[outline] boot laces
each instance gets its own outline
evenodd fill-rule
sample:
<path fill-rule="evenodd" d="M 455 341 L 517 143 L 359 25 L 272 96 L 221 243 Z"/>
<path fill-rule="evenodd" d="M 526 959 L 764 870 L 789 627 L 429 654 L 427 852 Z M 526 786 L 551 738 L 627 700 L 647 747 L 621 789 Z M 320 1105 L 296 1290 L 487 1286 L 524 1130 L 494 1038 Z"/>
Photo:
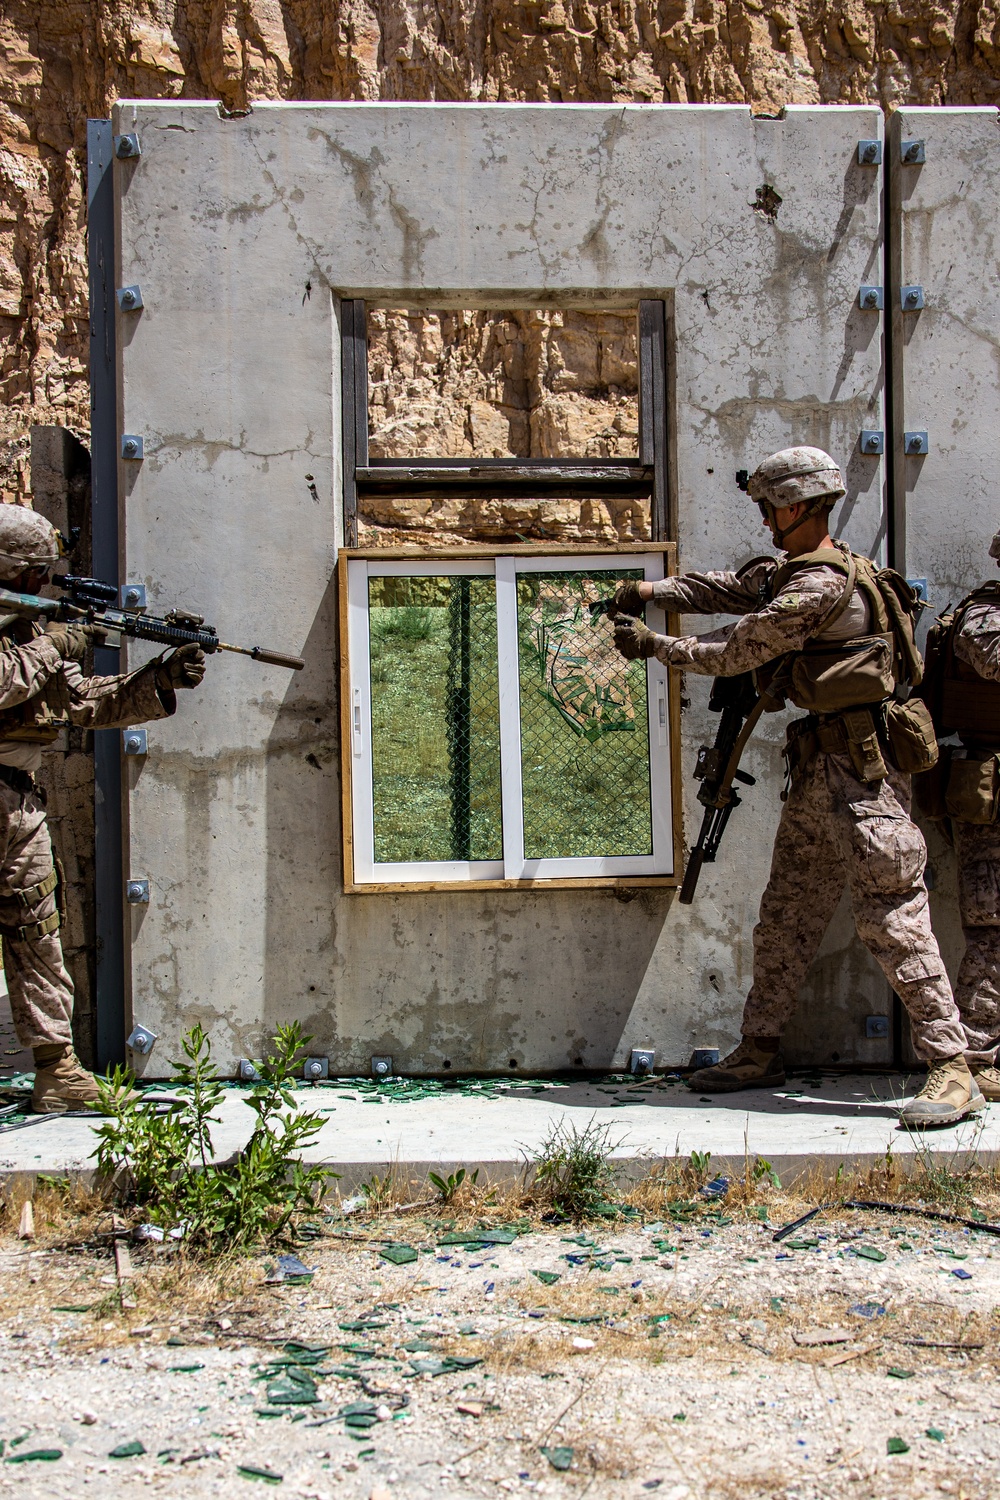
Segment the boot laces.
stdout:
<path fill-rule="evenodd" d="M 931 1099 L 939 1098 L 947 1089 L 952 1080 L 949 1071 L 952 1065 L 950 1060 L 935 1063 L 931 1068 L 921 1094 L 924 1098 Z"/>

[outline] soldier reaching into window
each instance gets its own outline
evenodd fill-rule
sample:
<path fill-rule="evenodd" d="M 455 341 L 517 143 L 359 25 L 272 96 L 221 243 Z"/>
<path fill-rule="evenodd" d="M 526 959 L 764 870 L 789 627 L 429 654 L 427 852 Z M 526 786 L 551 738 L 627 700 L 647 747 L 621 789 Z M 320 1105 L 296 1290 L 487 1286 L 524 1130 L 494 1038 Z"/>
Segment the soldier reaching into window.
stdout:
<path fill-rule="evenodd" d="M 966 1038 L 929 918 L 924 839 L 909 815 L 909 777 L 903 772 L 933 761 L 933 733 L 923 705 L 897 703 L 896 686 L 919 679 L 920 665 L 912 635 L 912 594 L 903 580 L 856 554 L 829 535 L 829 511 L 846 492 L 840 469 L 829 455 L 813 447 L 795 447 L 769 456 L 750 478 L 748 488 L 785 560 L 755 559 L 737 572 L 692 573 L 651 583 L 623 583 L 615 599 L 621 609 L 637 614 L 649 598 L 670 612 L 738 615 L 736 623 L 700 636 L 679 638 L 655 634 L 638 620 L 618 619 L 615 639 L 626 658 L 649 657 L 705 675 L 730 676 L 750 670 L 777 709 L 786 698 L 809 715 L 790 724 L 785 752 L 791 782 L 775 841 L 771 871 L 754 934 L 753 982 L 745 1004 L 740 1045 L 718 1065 L 692 1074 L 690 1085 L 701 1093 L 780 1085 L 785 1080 L 780 1038 L 847 879 L 857 930 L 909 1012 L 915 1050 L 929 1067 L 924 1087 L 899 1113 L 904 1125 L 953 1124 L 986 1104 L 965 1060 Z M 919 714 L 926 718 L 927 760 L 905 753 L 905 729 L 925 737 Z"/>
<path fill-rule="evenodd" d="M 188 645 L 129 674 L 85 678 L 81 665 L 87 648 L 104 643 L 104 632 L 90 624 L 50 624 L 47 629 L 18 615 L 0 616 L 0 935 L 14 1025 L 21 1044 L 32 1049 L 36 1069 L 31 1108 L 37 1113 L 56 1113 L 82 1109 L 99 1098 L 96 1082 L 75 1056 L 72 1033 L 74 989 L 64 962 L 60 937 L 59 877 L 46 820 L 45 793 L 35 780 L 45 749 L 66 725 L 111 729 L 165 717 L 176 711 L 176 688 L 194 688 L 204 677 L 205 657 L 199 646 Z M 0 505 L 0 585 L 10 591 L 36 594 L 47 580 L 61 552 L 59 534 L 40 514 L 20 506 Z"/>

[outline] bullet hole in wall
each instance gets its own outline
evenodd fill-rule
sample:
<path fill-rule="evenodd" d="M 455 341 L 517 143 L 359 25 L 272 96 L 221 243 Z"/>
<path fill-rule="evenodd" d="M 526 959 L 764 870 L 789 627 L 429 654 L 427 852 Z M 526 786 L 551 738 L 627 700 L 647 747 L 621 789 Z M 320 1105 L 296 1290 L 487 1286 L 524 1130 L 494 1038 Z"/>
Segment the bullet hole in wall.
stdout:
<path fill-rule="evenodd" d="M 840 1055 L 837 1051 L 831 1054 L 831 1060 L 835 1063 L 840 1062 Z"/>
<path fill-rule="evenodd" d="M 721 993 L 721 990 L 717 975 L 714 973 L 709 973 L 708 980 L 711 986 L 717 993 Z"/>
<path fill-rule="evenodd" d="M 517 1060 L 512 1057 L 509 1061 L 509 1067 L 512 1069 L 516 1069 L 518 1066 Z"/>
<path fill-rule="evenodd" d="M 573 1065 L 577 1067 L 583 1067 L 583 1059 L 578 1057 L 574 1059 Z"/>
<path fill-rule="evenodd" d="M 444 1060 L 442 1065 L 443 1069 L 448 1070 L 452 1067 L 451 1060 Z"/>
<path fill-rule="evenodd" d="M 778 210 L 783 200 L 773 187 L 769 184 L 764 184 L 756 190 L 755 201 L 751 206 L 754 210 L 772 222 L 776 220 Z"/>

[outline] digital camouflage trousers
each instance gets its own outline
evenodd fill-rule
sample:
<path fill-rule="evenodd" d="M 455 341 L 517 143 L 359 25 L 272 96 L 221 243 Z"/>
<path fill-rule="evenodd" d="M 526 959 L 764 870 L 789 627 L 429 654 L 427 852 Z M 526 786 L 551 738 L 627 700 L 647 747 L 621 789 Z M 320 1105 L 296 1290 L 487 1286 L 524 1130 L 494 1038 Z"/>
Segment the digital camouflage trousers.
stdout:
<path fill-rule="evenodd" d="M 779 1037 L 795 1009 L 799 991 L 847 882 L 857 931 L 909 1013 L 914 1047 L 922 1060 L 944 1059 L 965 1051 L 966 1041 L 953 994 L 931 925 L 924 876 L 926 848 L 922 834 L 909 816 L 909 779 L 892 770 L 882 782 L 860 782 L 847 755 L 818 752 L 788 792 L 774 844 L 771 871 L 754 934 L 753 982 L 744 1010 L 743 1035 Z"/>
<path fill-rule="evenodd" d="M 56 910 L 56 890 L 37 895 L 34 888 L 49 885 L 54 862 L 44 805 L 33 794 L 24 796 L 0 781 L 0 932 L 3 944 L 3 962 L 15 1030 L 22 1047 L 32 1047 L 72 1042 L 73 985 L 65 966 L 59 930 L 43 935 L 23 931 L 51 917 Z"/>
<path fill-rule="evenodd" d="M 966 949 L 959 968 L 955 993 L 966 1034 L 969 1060 L 993 1064 L 1000 1041 L 1000 825 L 972 825 L 955 821 L 954 826 L 959 883 L 959 904 Z"/>

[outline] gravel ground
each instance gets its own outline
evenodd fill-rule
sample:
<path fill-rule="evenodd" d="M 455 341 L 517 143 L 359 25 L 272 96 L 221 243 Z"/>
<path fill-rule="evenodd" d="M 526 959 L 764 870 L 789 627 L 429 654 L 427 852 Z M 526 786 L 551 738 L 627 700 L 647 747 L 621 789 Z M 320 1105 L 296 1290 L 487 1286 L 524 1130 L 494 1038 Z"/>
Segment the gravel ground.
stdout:
<path fill-rule="evenodd" d="M 314 1274 L 310 1282 L 266 1284 L 266 1260 L 211 1278 L 159 1246 L 134 1246 L 129 1309 L 122 1313 L 109 1241 L 34 1250 L 10 1239 L 0 1249 L 0 1440 L 0 1491 L 29 1496 L 125 1495 L 153 1489 L 178 1497 L 241 1494 L 269 1483 L 304 1500 L 494 1494 L 695 1497 L 987 1497 L 1000 1490 L 1000 1387 L 996 1382 L 1000 1239 L 903 1216 L 828 1213 L 777 1245 L 770 1225 L 716 1212 L 685 1222 L 532 1230 L 503 1245 L 440 1245 L 448 1225 L 410 1216 L 363 1226 L 337 1224 L 298 1251 Z M 416 1247 L 417 1259 L 392 1265 L 371 1234 Z M 146 1451 L 112 1458 L 112 1450 L 137 1441 Z M 282 1405 L 288 1392 L 316 1399 Z"/>

